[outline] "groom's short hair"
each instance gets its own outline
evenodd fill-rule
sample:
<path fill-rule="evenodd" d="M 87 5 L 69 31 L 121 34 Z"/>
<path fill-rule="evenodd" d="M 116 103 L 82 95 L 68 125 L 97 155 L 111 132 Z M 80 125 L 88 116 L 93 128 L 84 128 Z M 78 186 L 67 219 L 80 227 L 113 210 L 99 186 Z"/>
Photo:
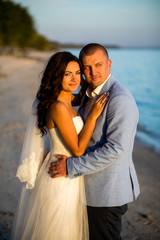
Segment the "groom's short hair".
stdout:
<path fill-rule="evenodd" d="M 92 43 L 85 45 L 81 50 L 79 55 L 79 59 L 82 64 L 83 64 L 83 60 L 82 62 L 84 56 L 89 56 L 93 54 L 96 50 L 101 49 L 106 55 L 108 59 L 109 57 L 108 52 L 105 47 L 104 47 L 101 45 L 97 43 Z"/>

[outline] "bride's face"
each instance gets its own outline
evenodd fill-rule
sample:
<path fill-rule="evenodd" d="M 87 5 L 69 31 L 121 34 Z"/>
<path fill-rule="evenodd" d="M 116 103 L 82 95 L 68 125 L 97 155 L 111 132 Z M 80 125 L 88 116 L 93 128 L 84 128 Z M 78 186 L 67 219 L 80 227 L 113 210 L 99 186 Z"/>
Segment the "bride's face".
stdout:
<path fill-rule="evenodd" d="M 80 85 L 81 77 L 81 73 L 79 64 L 76 62 L 73 61 L 69 62 L 67 66 L 63 77 L 62 84 L 62 89 L 65 91 L 69 92 L 73 92 L 77 90 L 79 85 Z"/>

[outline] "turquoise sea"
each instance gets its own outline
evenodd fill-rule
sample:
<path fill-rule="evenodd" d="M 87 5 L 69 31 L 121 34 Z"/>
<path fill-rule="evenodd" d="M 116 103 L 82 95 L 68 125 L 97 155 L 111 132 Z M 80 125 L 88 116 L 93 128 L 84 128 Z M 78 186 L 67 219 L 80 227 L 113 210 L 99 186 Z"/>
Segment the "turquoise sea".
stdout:
<path fill-rule="evenodd" d="M 125 49 L 122 48 L 118 49 L 108 49 L 109 57 L 112 61 L 112 67 L 111 72 L 117 80 L 127 87 L 132 93 L 135 99 L 138 106 L 140 115 L 138 127 L 136 136 L 144 143 L 154 148 L 158 152 L 160 153 L 160 49 Z M 64 49 L 71 52 L 78 57 L 79 54 L 79 49 Z"/>

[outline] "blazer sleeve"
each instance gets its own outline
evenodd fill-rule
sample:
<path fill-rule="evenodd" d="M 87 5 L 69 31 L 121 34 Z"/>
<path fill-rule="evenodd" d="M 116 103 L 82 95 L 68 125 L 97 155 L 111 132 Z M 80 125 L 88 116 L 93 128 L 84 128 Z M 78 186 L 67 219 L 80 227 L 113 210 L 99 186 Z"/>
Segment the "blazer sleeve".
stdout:
<path fill-rule="evenodd" d="M 82 175 L 86 175 L 103 170 L 103 169 L 108 167 L 116 161 L 117 161 L 126 154 L 126 151 L 130 151 L 131 142 L 134 137 L 136 131 L 138 119 L 138 110 L 135 102 L 133 98 L 127 95 L 119 95 L 111 98 L 108 104 L 106 115 L 107 122 L 106 133 L 106 139 L 103 145 L 95 150 L 79 157 L 67 158 L 67 167 L 68 173 L 70 178 L 74 178 Z"/>

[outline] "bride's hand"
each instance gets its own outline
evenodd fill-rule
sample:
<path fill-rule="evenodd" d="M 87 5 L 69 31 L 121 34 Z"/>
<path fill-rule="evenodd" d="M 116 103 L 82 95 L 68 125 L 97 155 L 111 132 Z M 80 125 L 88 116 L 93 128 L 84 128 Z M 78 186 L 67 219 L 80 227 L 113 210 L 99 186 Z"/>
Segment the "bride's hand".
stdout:
<path fill-rule="evenodd" d="M 97 119 L 99 117 L 103 110 L 107 102 L 108 98 L 108 94 L 106 92 L 100 96 L 95 102 L 92 107 L 90 114 L 90 117 L 93 117 Z"/>

